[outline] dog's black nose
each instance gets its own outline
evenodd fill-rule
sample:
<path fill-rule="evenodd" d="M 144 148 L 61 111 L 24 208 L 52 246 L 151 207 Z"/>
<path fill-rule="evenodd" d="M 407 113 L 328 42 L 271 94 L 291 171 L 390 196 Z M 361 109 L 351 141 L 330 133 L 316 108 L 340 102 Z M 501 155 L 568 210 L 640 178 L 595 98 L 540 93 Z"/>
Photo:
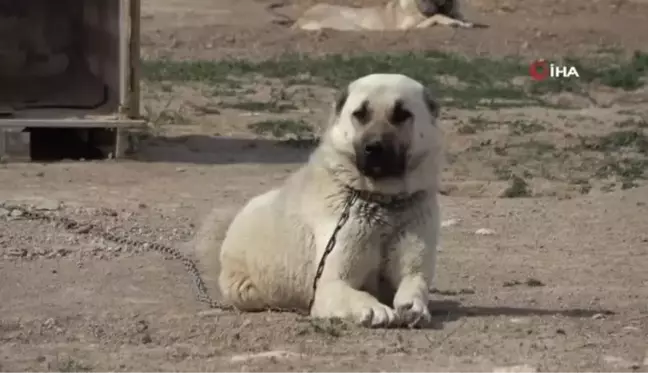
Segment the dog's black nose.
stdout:
<path fill-rule="evenodd" d="M 383 149 L 383 144 L 380 142 L 373 142 L 365 145 L 364 150 L 364 152 L 366 156 L 377 156 L 382 155 L 384 148 Z"/>
<path fill-rule="evenodd" d="M 358 149 L 356 163 L 359 170 L 366 176 L 374 178 L 395 177 L 401 176 L 405 171 L 405 153 L 397 149 L 392 145 L 383 141 L 371 141 L 364 144 Z"/>

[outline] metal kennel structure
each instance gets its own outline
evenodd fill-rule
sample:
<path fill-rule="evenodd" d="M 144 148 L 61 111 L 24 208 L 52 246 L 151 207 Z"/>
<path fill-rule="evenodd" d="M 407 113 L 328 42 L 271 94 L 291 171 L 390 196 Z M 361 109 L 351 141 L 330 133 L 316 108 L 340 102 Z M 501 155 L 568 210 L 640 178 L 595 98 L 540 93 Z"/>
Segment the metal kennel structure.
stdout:
<path fill-rule="evenodd" d="M 86 158 L 94 156 L 98 158 L 122 157 L 129 152 L 129 134 L 144 127 L 146 123 L 140 116 L 140 0 L 0 0 L 0 156 L 4 159 L 35 159 L 62 154 L 61 158 Z"/>

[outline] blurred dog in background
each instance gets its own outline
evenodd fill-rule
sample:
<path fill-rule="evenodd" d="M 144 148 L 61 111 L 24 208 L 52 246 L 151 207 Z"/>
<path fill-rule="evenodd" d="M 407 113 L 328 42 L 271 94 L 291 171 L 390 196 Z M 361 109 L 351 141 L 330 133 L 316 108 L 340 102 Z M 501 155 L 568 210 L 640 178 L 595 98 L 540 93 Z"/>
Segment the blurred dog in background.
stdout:
<path fill-rule="evenodd" d="M 292 27 L 298 29 L 309 30 L 332 29 L 347 31 L 374 30 L 404 30 L 431 27 L 437 25 L 466 28 L 472 28 L 478 26 L 465 20 L 459 9 L 459 0 L 392 0 L 382 7 L 357 8 L 326 4 L 317 4 L 306 11 L 295 23 Z"/>

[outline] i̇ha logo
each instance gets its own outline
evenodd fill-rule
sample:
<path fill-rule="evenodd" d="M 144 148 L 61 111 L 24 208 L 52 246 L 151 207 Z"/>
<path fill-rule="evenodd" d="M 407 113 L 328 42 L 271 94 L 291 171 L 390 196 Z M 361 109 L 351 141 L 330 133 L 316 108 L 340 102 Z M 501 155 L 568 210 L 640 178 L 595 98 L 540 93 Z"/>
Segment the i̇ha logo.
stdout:
<path fill-rule="evenodd" d="M 529 73 L 532 78 L 537 81 L 541 81 L 546 79 L 550 77 L 553 78 L 561 78 L 580 77 L 577 69 L 573 66 L 563 66 L 554 64 L 549 62 L 545 60 L 536 60 L 530 64 Z"/>

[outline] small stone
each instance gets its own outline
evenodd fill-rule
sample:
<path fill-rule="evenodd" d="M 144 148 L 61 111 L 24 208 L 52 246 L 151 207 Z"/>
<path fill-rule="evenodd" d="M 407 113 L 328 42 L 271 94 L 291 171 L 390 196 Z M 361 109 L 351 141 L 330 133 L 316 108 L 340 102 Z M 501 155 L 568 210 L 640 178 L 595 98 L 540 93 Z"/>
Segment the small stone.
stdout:
<path fill-rule="evenodd" d="M 10 216 L 15 218 L 23 215 L 23 212 L 19 210 L 15 209 L 11 211 Z"/>
<path fill-rule="evenodd" d="M 61 248 L 56 251 L 56 252 L 58 256 L 63 257 L 64 257 L 71 253 L 71 251 L 67 249 Z"/>
<path fill-rule="evenodd" d="M 512 287 L 517 286 L 521 284 L 519 281 L 515 280 L 509 280 L 511 281 L 506 281 L 501 285 L 504 287 Z"/>
<path fill-rule="evenodd" d="M 148 330 L 148 323 L 144 320 L 138 320 L 136 324 L 136 330 L 141 333 L 147 330 Z"/>
<path fill-rule="evenodd" d="M 39 210 L 52 211 L 57 210 L 61 207 L 61 203 L 59 201 L 53 200 L 46 199 L 38 201 L 34 205 L 34 209 Z"/>
<path fill-rule="evenodd" d="M 519 365 L 503 367 L 497 367 L 493 369 L 493 372 L 496 373 L 500 372 L 503 373 L 534 373 L 538 371 L 536 368 L 531 366 L 527 364 L 522 364 L 524 365 Z"/>
<path fill-rule="evenodd" d="M 594 314 L 591 318 L 595 320 L 601 320 L 605 319 L 605 315 L 601 313 L 596 313 L 598 314 Z"/>
<path fill-rule="evenodd" d="M 213 317 L 221 315 L 225 312 L 224 311 L 219 309 L 207 309 L 209 310 L 200 311 L 198 314 L 198 316 L 203 317 Z"/>
<path fill-rule="evenodd" d="M 491 229 L 485 228 L 479 228 L 475 233 L 476 235 L 489 236 L 490 236 L 495 234 L 495 231 Z"/>
<path fill-rule="evenodd" d="M 27 250 L 23 248 L 19 249 L 9 249 L 8 255 L 12 257 L 23 257 L 27 256 Z"/>
<path fill-rule="evenodd" d="M 625 368 L 625 369 L 630 368 L 635 369 L 634 366 L 638 366 L 638 364 L 627 360 L 621 357 L 607 355 L 603 357 L 603 360 L 607 363 L 616 366 L 616 367 Z"/>
<path fill-rule="evenodd" d="M 93 227 L 90 225 L 84 225 L 86 226 L 82 226 L 75 230 L 73 231 L 77 234 L 85 234 L 89 233 L 92 229 Z"/>
<path fill-rule="evenodd" d="M 43 327 L 47 328 L 48 329 L 52 328 L 56 326 L 57 326 L 56 320 L 53 318 L 49 318 L 43 323 Z"/>
<path fill-rule="evenodd" d="M 545 286 L 545 284 L 539 280 L 532 278 L 530 278 L 526 280 L 525 284 L 530 287 L 540 287 Z"/>
<path fill-rule="evenodd" d="M 231 357 L 231 362 L 242 362 L 251 360 L 264 359 L 271 359 L 271 360 L 280 358 L 284 359 L 297 358 L 303 358 L 304 355 L 296 353 L 289 351 L 278 350 L 276 351 L 270 351 L 253 354 L 247 354 L 235 355 Z"/>
<path fill-rule="evenodd" d="M 5 217 L 10 216 L 11 213 L 12 212 L 4 208 L 0 208 L 0 217 Z"/>
<path fill-rule="evenodd" d="M 441 223 L 441 227 L 450 227 L 458 225 L 461 221 L 460 219 L 447 219 L 449 220 L 445 220 Z"/>

